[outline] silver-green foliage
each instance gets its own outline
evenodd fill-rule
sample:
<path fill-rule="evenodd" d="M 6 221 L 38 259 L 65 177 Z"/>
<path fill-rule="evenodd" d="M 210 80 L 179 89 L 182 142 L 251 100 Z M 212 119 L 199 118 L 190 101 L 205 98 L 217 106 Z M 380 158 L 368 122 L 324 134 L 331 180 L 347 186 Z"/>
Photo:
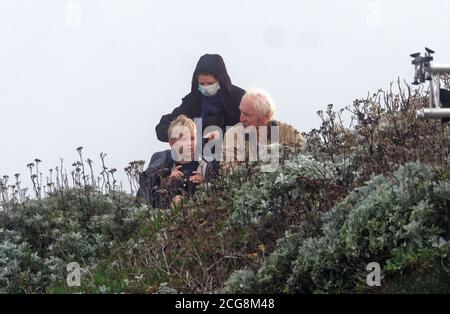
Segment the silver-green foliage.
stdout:
<path fill-rule="evenodd" d="M 439 177 L 429 166 L 418 163 L 410 163 L 400 167 L 390 178 L 381 175 L 375 176 L 364 185 L 354 190 L 341 202 L 320 218 L 320 231 L 313 231 L 308 223 L 293 227 L 278 241 L 276 249 L 256 273 L 246 272 L 244 276 L 236 272 L 226 283 L 226 292 L 241 292 L 240 286 L 245 287 L 248 280 L 254 288 L 253 292 L 350 292 L 367 291 L 366 278 L 366 265 L 371 262 L 378 262 L 381 266 L 386 281 L 407 272 L 412 262 L 420 263 L 415 268 L 435 263 L 448 272 L 450 268 L 450 244 L 448 240 L 450 185 L 448 178 Z"/>
<path fill-rule="evenodd" d="M 236 192 L 233 211 L 230 217 L 230 224 L 255 225 L 261 222 L 266 216 L 276 213 L 283 204 L 298 200 L 303 192 L 302 187 L 298 184 L 297 179 L 303 177 L 310 179 L 323 180 L 336 180 L 336 173 L 335 168 L 331 162 L 322 162 L 318 161 L 309 155 L 301 153 L 291 155 L 275 172 L 255 172 L 254 178 L 246 183 Z"/>
<path fill-rule="evenodd" d="M 87 194 L 82 190 L 67 190 L 62 194 L 55 194 L 40 200 L 32 200 L 22 204 L 12 203 L 6 204 L 4 211 L 0 212 L 0 293 L 36 293 L 45 292 L 48 287 L 57 282 L 64 282 L 68 273 L 65 266 L 69 263 L 76 262 L 84 269 L 89 269 L 96 266 L 115 247 L 122 241 L 127 239 L 143 224 L 150 219 L 149 211 L 145 208 L 134 207 L 132 203 L 133 198 L 127 194 L 118 192 L 107 194 L 92 191 Z"/>

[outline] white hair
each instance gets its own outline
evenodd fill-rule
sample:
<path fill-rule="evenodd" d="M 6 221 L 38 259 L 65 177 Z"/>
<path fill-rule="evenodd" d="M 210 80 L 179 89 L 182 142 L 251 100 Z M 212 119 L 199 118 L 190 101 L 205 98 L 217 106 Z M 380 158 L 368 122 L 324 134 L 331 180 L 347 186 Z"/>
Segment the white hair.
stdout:
<path fill-rule="evenodd" d="M 275 107 L 274 102 L 272 98 L 269 93 L 262 89 L 258 88 L 249 88 L 243 97 L 242 96 L 242 101 L 246 101 L 250 100 L 255 106 L 256 110 L 261 117 L 268 117 L 271 121 L 275 112 Z"/>

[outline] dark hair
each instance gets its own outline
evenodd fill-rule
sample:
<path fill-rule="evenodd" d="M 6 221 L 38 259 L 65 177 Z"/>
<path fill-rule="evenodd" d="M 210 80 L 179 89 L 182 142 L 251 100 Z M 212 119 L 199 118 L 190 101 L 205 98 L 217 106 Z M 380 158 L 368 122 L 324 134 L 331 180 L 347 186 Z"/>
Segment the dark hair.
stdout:
<path fill-rule="evenodd" d="M 218 79 L 213 73 L 203 70 L 202 70 L 197 73 L 197 78 L 198 80 L 198 76 L 201 75 L 209 75 L 213 76 L 217 81 Z"/>

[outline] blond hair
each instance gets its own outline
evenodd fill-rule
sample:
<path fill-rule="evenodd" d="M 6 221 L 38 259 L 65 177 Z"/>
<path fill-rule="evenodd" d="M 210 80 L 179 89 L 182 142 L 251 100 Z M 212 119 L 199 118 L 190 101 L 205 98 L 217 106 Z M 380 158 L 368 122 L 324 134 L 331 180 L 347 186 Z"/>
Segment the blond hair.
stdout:
<path fill-rule="evenodd" d="M 250 101 L 254 104 L 256 111 L 260 117 L 266 117 L 271 121 L 273 117 L 275 112 L 275 106 L 274 102 L 272 98 L 268 92 L 260 88 L 255 88 L 251 87 L 253 88 L 248 89 L 244 95 L 241 101 Z"/>
<path fill-rule="evenodd" d="M 169 143 L 174 143 L 181 138 L 185 136 L 186 136 L 186 132 L 191 134 L 196 132 L 196 126 L 193 120 L 189 118 L 185 115 L 179 115 L 176 119 L 171 122 L 168 129 L 168 133 Z"/>

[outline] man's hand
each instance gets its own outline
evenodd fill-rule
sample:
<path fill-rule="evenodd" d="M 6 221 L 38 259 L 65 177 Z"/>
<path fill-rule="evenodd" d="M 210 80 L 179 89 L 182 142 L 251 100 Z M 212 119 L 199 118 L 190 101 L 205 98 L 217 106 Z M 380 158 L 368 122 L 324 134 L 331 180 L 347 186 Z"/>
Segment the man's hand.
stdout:
<path fill-rule="evenodd" d="M 179 170 L 182 166 L 180 165 L 172 169 L 170 177 L 173 178 L 177 179 L 181 179 L 183 176 L 183 172 Z"/>
<path fill-rule="evenodd" d="M 201 171 L 192 171 L 193 175 L 189 178 L 190 181 L 196 184 L 200 184 L 203 183 L 203 177 Z"/>

